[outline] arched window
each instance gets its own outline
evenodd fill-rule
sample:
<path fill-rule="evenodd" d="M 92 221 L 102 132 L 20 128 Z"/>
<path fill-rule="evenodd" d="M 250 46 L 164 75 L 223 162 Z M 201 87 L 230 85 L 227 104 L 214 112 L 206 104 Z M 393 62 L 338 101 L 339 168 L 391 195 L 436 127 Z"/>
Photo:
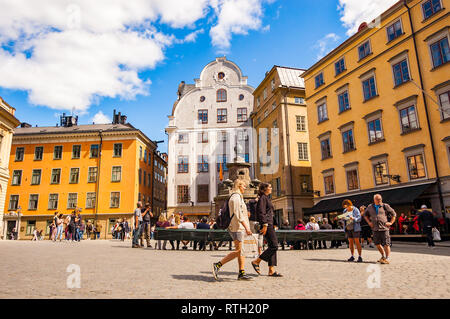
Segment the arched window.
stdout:
<path fill-rule="evenodd" d="M 217 102 L 226 102 L 227 100 L 227 93 L 225 89 L 219 89 L 217 92 Z"/>

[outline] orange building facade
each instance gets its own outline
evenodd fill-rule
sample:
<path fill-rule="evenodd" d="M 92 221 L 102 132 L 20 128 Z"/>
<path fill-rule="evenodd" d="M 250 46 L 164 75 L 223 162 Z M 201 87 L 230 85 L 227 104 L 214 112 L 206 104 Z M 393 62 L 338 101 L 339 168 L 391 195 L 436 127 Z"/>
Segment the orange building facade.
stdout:
<path fill-rule="evenodd" d="M 101 225 L 100 239 L 111 238 L 111 226 L 119 219 L 126 218 L 130 221 L 138 200 L 153 203 L 153 187 L 154 155 L 157 145 L 139 130 L 128 124 L 94 124 L 65 127 L 22 127 L 15 129 L 10 158 L 10 173 L 11 177 L 6 197 L 5 212 L 10 212 L 4 216 L 14 222 L 20 239 L 31 239 L 34 229 L 43 230 L 44 238 L 48 238 L 50 225 L 55 212 L 68 215 L 76 208 L 81 208 L 81 214 L 84 221 L 90 221 Z"/>

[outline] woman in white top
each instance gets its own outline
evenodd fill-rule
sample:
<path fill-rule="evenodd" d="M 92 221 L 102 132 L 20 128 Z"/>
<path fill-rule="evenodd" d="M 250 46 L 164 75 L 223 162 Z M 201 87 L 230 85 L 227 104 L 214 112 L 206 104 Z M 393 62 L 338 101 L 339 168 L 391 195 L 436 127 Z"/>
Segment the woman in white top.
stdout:
<path fill-rule="evenodd" d="M 320 228 L 318 224 L 315 219 L 315 217 L 311 217 L 309 222 L 306 224 L 305 229 L 307 230 L 311 230 L 316 231 L 314 230 L 319 230 Z M 316 249 L 317 245 L 317 240 L 314 240 L 313 242 L 309 244 L 311 248 Z"/>
<path fill-rule="evenodd" d="M 237 179 L 234 184 L 234 189 L 229 200 L 229 213 L 232 218 L 228 230 L 233 240 L 235 247 L 235 251 L 230 253 L 217 263 L 213 263 L 213 275 L 216 280 L 218 279 L 218 272 L 222 266 L 233 259 L 238 258 L 239 271 L 238 280 L 250 280 L 252 278 L 246 274 L 244 269 L 245 263 L 245 257 L 241 253 L 242 243 L 245 235 L 253 235 L 250 229 L 249 216 L 246 205 L 243 198 L 243 194 L 246 188 L 245 182 L 243 180 Z"/>

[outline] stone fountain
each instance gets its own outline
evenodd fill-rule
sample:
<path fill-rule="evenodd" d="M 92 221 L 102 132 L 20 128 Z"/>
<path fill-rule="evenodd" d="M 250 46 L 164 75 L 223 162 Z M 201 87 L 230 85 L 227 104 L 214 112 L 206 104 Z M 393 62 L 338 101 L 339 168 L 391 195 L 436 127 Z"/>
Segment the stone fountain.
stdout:
<path fill-rule="evenodd" d="M 240 144 L 239 144 L 234 148 L 236 155 L 233 162 L 226 164 L 228 169 L 229 175 L 229 179 L 225 180 L 218 185 L 218 195 L 214 198 L 215 204 L 215 211 L 211 217 L 216 218 L 225 201 L 229 198 L 232 193 L 234 183 L 238 178 L 244 181 L 247 188 L 244 194 L 243 193 L 245 203 L 257 197 L 257 193 L 258 187 L 261 182 L 257 179 L 251 180 L 250 173 L 251 164 L 245 162 L 244 158 L 243 158 L 237 154 L 241 154 Z"/>

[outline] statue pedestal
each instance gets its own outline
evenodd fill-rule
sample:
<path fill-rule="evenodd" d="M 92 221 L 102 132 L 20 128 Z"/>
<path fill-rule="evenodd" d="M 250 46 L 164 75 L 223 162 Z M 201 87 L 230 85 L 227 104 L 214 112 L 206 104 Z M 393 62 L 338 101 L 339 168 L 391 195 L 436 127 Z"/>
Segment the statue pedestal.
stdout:
<path fill-rule="evenodd" d="M 238 178 L 244 181 L 247 188 L 244 194 L 244 200 L 247 204 L 248 201 L 257 197 L 257 188 L 260 182 L 256 180 L 252 181 L 250 175 L 250 169 L 252 165 L 248 163 L 244 162 L 235 162 L 233 163 L 227 163 L 227 166 L 229 175 L 229 179 L 224 181 L 219 184 L 218 191 L 218 195 L 214 198 L 215 204 L 215 215 L 214 212 L 212 218 L 217 218 L 218 212 L 222 207 L 224 203 L 229 197 L 232 193 L 234 183 Z"/>

